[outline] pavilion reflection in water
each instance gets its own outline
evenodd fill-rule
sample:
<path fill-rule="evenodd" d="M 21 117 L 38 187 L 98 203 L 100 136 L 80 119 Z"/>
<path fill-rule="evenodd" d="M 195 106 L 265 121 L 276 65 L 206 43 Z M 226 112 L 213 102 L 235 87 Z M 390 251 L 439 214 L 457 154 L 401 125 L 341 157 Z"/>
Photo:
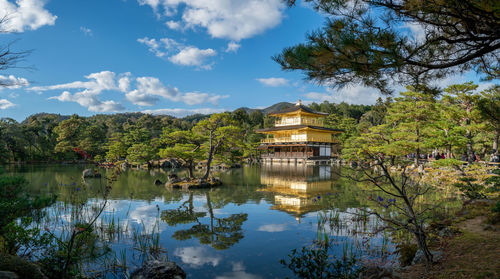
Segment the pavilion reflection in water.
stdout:
<path fill-rule="evenodd" d="M 261 176 L 260 178 L 261 184 L 267 186 L 260 191 L 270 192 L 274 194 L 274 204 L 271 209 L 283 211 L 295 216 L 298 223 L 305 214 L 320 210 L 324 207 L 319 201 L 318 196 L 322 197 L 331 194 L 332 189 L 332 185 L 336 179 L 331 166 L 286 165 L 284 164 L 263 164 L 261 170 Z"/>

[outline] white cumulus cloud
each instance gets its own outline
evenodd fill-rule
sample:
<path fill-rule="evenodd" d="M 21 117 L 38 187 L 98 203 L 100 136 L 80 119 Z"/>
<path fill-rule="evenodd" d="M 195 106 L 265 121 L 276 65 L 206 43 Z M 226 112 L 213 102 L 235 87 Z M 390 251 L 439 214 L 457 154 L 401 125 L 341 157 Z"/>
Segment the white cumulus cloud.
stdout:
<path fill-rule="evenodd" d="M 200 108 L 194 109 L 174 108 L 163 108 L 165 109 L 145 110 L 141 112 L 156 115 L 168 115 L 178 117 L 184 117 L 189 115 L 198 114 L 208 114 L 219 113 L 227 111 L 228 110 L 223 109 L 213 108 Z"/>
<path fill-rule="evenodd" d="M 231 41 L 232 42 L 229 42 L 227 47 L 225 51 L 228 52 L 236 52 L 241 46 L 242 45 L 235 42 Z"/>
<path fill-rule="evenodd" d="M 145 37 L 143 38 L 139 38 L 137 41 L 147 46 L 150 52 L 154 53 L 157 57 L 166 58 L 171 62 L 178 65 L 189 66 L 194 66 L 200 69 L 211 69 L 213 63 L 209 63 L 208 58 L 218 55 L 216 51 L 210 48 L 202 49 L 192 46 L 187 46 L 170 38 L 164 38 L 158 39 Z"/>
<path fill-rule="evenodd" d="M 210 48 L 206 49 L 201 49 L 194 47 L 189 46 L 184 48 L 178 53 L 170 57 L 169 56 L 169 61 L 175 64 L 187 66 L 195 66 L 204 69 L 211 69 L 212 65 L 206 63 L 207 58 L 217 55 L 216 51 Z"/>
<path fill-rule="evenodd" d="M 0 109 L 3 110 L 16 106 L 16 105 L 6 99 L 0 99 Z"/>
<path fill-rule="evenodd" d="M 174 252 L 174 256 L 179 257 L 184 264 L 188 264 L 192 267 L 197 268 L 207 264 L 211 265 L 212 267 L 216 267 L 221 262 L 222 258 L 221 256 L 213 253 L 205 247 L 199 246 L 201 247 L 188 247 L 176 248 Z"/>
<path fill-rule="evenodd" d="M 338 90 L 326 88 L 326 92 L 310 92 L 303 95 L 307 98 L 306 102 L 312 102 L 310 101 L 319 102 L 327 101 L 329 102 L 338 103 L 345 102 L 351 104 L 366 104 L 364 105 L 374 104 L 379 97 L 382 97 L 381 93 L 375 88 L 366 87 L 359 85 L 353 86 L 347 86 Z"/>
<path fill-rule="evenodd" d="M 142 106 L 151 106 L 155 105 L 162 99 L 166 99 L 175 102 L 182 102 L 188 105 L 194 105 L 205 104 L 218 105 L 219 100 L 230 97 L 227 95 L 219 95 L 200 92 L 191 92 L 183 93 L 176 87 L 165 86 L 157 77 L 141 77 L 133 78 L 131 73 L 116 74 L 110 71 L 103 71 L 85 76 L 86 81 L 76 81 L 68 83 L 45 86 L 39 86 L 28 88 L 28 90 L 39 92 L 58 90 L 63 90 L 62 94 L 48 98 L 64 102 L 75 102 L 86 108 L 90 111 L 99 112 L 110 112 L 121 111 L 125 109 L 119 102 L 112 100 L 101 101 L 100 96 L 105 91 L 111 91 L 124 93 L 125 99 L 135 105 Z M 183 112 L 177 111 L 178 115 Z M 71 93 L 74 89 L 75 93 Z M 188 114 L 194 113 L 184 112 Z"/>
<path fill-rule="evenodd" d="M 116 81 L 116 73 L 109 71 L 103 71 L 101 72 L 95 73 L 85 76 L 88 81 L 80 81 L 48 86 L 38 86 L 30 88 L 28 90 L 43 92 L 41 91 L 58 90 L 66 90 L 58 96 L 51 97 L 48 99 L 54 99 L 63 102 L 75 102 L 93 112 L 112 112 L 121 111 L 125 109 L 120 103 L 112 100 L 101 101 L 98 97 L 104 91 L 116 91 L 121 90 Z M 77 88 L 78 92 L 71 94 L 68 90 L 72 90 Z"/>
<path fill-rule="evenodd" d="M 240 1 L 218 0 L 138 0 L 140 5 L 147 5 L 151 6 L 157 15 L 160 15 L 160 9 L 164 9 L 161 14 L 168 17 L 180 15 L 182 24 L 187 28 L 204 28 L 213 38 L 221 38 L 236 41 L 252 37 L 276 26 L 281 23 L 285 6 L 283 0 L 252 0 Z M 184 8 L 179 9 L 180 5 Z"/>
<path fill-rule="evenodd" d="M 262 84 L 266 86 L 275 87 L 284 86 L 288 86 L 290 81 L 284 78 L 278 78 L 272 77 L 270 78 L 259 78 L 255 80 L 259 81 Z"/>
<path fill-rule="evenodd" d="M 29 86 L 29 84 L 28 80 L 24 78 L 16 77 L 13 75 L 6 76 L 0 75 L 0 91 L 2 88 L 15 89 L 20 88 L 24 86 Z"/>
<path fill-rule="evenodd" d="M 35 30 L 45 25 L 54 25 L 57 18 L 57 16 L 53 15 L 43 7 L 47 1 L 41 0 L 16 0 L 15 3 L 7 0 L 0 0 L 0 18 L 4 18 L 8 19 L 2 23 L 1 29 L 4 30 L 16 32 L 22 32 L 26 30 Z"/>
<path fill-rule="evenodd" d="M 190 105 L 196 105 L 205 103 L 209 103 L 214 105 L 218 105 L 218 101 L 221 99 L 224 99 L 229 97 L 229 95 L 215 95 L 206 93 L 198 92 L 188 92 L 182 95 L 182 101 L 187 104 Z"/>
<path fill-rule="evenodd" d="M 171 29 L 174 30 L 181 30 L 182 28 L 181 22 L 177 21 L 170 20 L 164 23 Z"/>

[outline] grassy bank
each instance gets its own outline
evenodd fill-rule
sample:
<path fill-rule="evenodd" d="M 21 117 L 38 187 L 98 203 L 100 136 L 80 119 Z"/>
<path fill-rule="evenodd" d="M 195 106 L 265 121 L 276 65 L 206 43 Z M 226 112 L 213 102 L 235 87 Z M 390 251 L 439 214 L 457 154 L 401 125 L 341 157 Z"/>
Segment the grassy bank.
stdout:
<path fill-rule="evenodd" d="M 424 265 L 415 265 L 402 274 L 402 277 L 411 279 L 422 278 L 434 278 L 438 279 L 459 278 L 500 278 L 500 223 L 498 222 L 499 214 L 492 211 L 494 204 L 481 202 L 466 205 L 465 207 L 457 213 L 450 227 L 457 232 L 450 236 L 438 238 L 431 247 L 436 250 L 440 250 L 444 252 L 445 256 L 441 262 L 434 264 L 427 272 Z"/>

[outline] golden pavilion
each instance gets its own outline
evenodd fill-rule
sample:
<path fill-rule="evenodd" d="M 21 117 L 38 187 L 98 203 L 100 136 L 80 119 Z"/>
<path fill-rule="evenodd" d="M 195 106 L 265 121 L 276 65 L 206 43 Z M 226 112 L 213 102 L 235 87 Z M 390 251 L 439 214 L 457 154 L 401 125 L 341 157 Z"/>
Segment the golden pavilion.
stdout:
<path fill-rule="evenodd" d="M 261 159 L 266 163 L 283 163 L 306 164 L 327 164 L 331 158 L 336 156 L 339 149 L 339 143 L 334 139 L 335 135 L 341 133 L 342 130 L 328 128 L 323 126 L 323 118 L 328 115 L 327 113 L 317 112 L 303 105 L 300 100 L 295 106 L 268 115 L 279 118 L 275 122 L 274 127 L 256 130 L 259 133 L 265 134 L 266 138 L 261 141 L 260 149 L 264 150 Z"/>

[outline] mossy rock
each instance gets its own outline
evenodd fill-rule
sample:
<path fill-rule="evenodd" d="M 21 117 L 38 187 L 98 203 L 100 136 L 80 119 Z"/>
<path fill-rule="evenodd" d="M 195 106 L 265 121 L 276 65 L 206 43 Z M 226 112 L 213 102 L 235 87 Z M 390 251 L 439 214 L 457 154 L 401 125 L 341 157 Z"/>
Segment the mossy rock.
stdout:
<path fill-rule="evenodd" d="M 397 251 L 399 255 L 399 259 L 401 266 L 406 266 L 411 265 L 412 261 L 413 260 L 418 249 L 418 246 L 415 244 L 406 243 L 398 245 Z"/>
<path fill-rule="evenodd" d="M 164 185 L 168 188 L 175 189 L 191 190 L 198 189 L 204 189 L 216 187 L 222 185 L 222 182 L 218 179 L 211 179 L 207 181 L 201 180 L 195 179 L 197 180 L 186 181 L 174 182 L 172 183 L 168 182 Z"/>
<path fill-rule="evenodd" d="M 0 254 L 0 270 L 5 271 L 10 271 L 16 273 L 20 278 L 31 279 L 48 279 L 42 272 L 40 266 L 16 256 L 4 254 Z"/>

